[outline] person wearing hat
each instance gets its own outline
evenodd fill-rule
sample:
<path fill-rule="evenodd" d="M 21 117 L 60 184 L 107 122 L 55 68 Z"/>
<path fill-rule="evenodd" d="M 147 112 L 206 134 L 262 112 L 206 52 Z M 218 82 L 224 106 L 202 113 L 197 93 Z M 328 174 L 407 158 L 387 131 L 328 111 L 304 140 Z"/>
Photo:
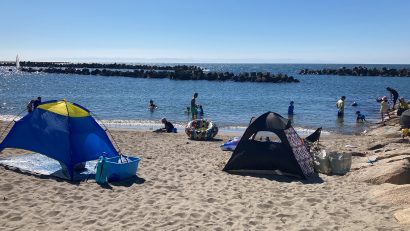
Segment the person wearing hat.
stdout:
<path fill-rule="evenodd" d="M 344 115 L 344 102 L 346 98 L 345 96 L 341 96 L 341 98 L 337 101 L 336 106 L 338 110 L 338 117 L 343 117 Z"/>
<path fill-rule="evenodd" d="M 383 124 L 385 124 L 384 121 L 384 116 L 387 114 L 390 119 L 390 116 L 388 112 L 389 111 L 389 107 L 388 100 L 386 96 L 385 95 L 382 99 L 382 101 L 380 105 L 381 120 Z"/>
<path fill-rule="evenodd" d="M 409 105 L 407 103 L 402 96 L 399 100 L 399 103 L 397 113 L 398 116 L 402 116 L 400 115 L 405 111 L 409 109 Z"/>

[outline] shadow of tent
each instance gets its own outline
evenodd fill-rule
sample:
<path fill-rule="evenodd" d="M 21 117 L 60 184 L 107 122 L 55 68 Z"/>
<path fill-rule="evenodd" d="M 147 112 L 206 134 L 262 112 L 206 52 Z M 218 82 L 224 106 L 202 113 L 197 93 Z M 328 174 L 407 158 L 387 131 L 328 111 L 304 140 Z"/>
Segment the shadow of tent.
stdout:
<path fill-rule="evenodd" d="M 38 173 L 30 172 L 31 171 L 22 170 L 18 168 L 0 164 L 4 169 L 13 171 L 14 172 L 28 176 L 31 176 L 40 179 L 52 179 L 57 181 L 58 182 L 64 182 L 68 183 L 72 185 L 77 185 L 77 186 L 82 182 L 80 181 L 72 181 L 69 179 L 62 178 L 58 176 L 54 175 L 46 175 Z M 86 180 L 85 178 L 84 180 Z"/>
<path fill-rule="evenodd" d="M 217 138 L 213 138 L 209 140 L 201 140 L 189 139 L 190 141 L 197 142 L 219 142 L 224 140 L 222 139 Z"/>
<path fill-rule="evenodd" d="M 282 182 L 282 183 L 286 183 L 299 182 L 303 184 L 320 184 L 324 182 L 316 172 L 307 179 L 302 178 L 300 177 L 287 175 L 269 174 L 255 173 L 249 172 L 245 172 L 229 171 L 229 174 L 243 176 L 247 176 L 266 179 L 268 180 Z"/>
<path fill-rule="evenodd" d="M 145 179 L 143 178 L 141 178 L 136 175 L 128 179 L 122 181 L 110 182 L 108 183 L 111 185 L 116 186 L 129 187 L 135 184 L 139 184 L 138 185 L 145 183 Z"/>

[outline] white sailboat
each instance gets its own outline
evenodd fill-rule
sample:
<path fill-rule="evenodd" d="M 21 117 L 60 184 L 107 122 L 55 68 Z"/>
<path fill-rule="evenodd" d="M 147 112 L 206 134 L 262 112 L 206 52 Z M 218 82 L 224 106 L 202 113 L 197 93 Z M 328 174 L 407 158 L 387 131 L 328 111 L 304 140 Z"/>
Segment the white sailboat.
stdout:
<path fill-rule="evenodd" d="M 20 68 L 19 56 L 17 54 L 16 59 L 16 70 L 19 70 Z"/>

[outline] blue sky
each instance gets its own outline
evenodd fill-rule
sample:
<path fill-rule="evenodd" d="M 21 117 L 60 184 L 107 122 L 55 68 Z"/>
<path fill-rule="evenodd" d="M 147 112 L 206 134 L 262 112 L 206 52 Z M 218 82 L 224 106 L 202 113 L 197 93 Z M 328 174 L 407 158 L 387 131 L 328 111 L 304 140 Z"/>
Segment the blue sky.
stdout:
<path fill-rule="evenodd" d="M 410 63 L 410 1 L 406 0 L 266 0 L 172 0 L 108 1 L 98 0 L 69 1 L 21 0 L 0 2 L 2 28 L 0 32 L 0 60 L 13 60 L 18 53 L 22 60 L 63 61 L 171 62 L 217 62 L 314 63 Z"/>

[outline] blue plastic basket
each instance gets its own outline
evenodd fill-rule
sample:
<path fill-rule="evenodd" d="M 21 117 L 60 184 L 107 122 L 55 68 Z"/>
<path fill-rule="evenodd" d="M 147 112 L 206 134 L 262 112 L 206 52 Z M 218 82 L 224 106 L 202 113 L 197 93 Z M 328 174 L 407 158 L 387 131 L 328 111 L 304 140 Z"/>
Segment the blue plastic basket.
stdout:
<path fill-rule="evenodd" d="M 104 164 L 104 168 L 106 168 L 108 172 L 107 177 L 108 181 L 119 181 L 127 179 L 135 176 L 137 171 L 140 158 L 136 157 L 131 157 L 123 156 L 121 162 L 119 156 L 115 157 L 107 158 L 105 163 Z"/>

